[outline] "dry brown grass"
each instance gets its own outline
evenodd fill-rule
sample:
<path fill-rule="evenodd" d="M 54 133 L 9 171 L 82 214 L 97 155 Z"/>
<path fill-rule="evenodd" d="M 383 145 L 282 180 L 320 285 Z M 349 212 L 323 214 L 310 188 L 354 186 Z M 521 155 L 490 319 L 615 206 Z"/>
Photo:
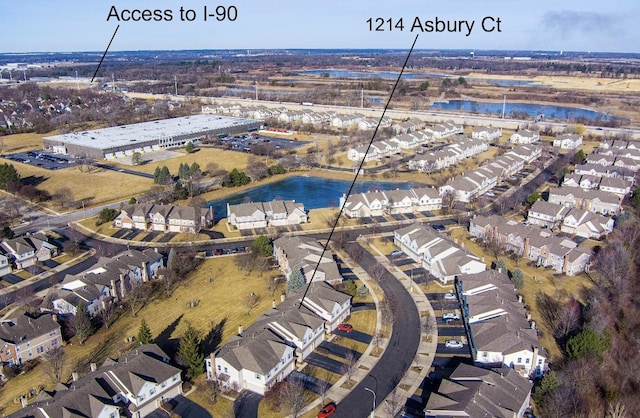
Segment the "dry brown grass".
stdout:
<path fill-rule="evenodd" d="M 125 342 L 125 337 L 136 335 L 142 319 L 146 320 L 155 338 L 164 333 L 163 339 L 175 339 L 181 336 L 188 321 L 204 335 L 209 332 L 212 323 L 217 323 L 226 318 L 226 323 L 222 335 L 222 345 L 231 336 L 237 333 L 238 325 L 248 326 L 271 305 L 272 297 L 266 286 L 269 273 L 260 278 L 257 274 L 246 275 L 237 271 L 233 255 L 207 260 L 176 289 L 169 299 L 158 298 L 150 302 L 133 318 L 130 309 L 125 309 L 121 318 L 108 329 L 101 329 L 81 346 L 73 338 L 72 343 L 64 348 L 68 360 L 67 374 L 74 370 L 86 372 L 91 361 L 99 364 L 108 356 L 117 356 L 129 347 Z M 0 405 L 6 405 L 5 414 L 19 409 L 19 404 L 14 404 L 13 399 L 31 388 L 46 384 L 48 388 L 52 388 L 42 366 L 38 366 L 30 372 L 13 379 L 0 390 Z M 256 293 L 260 298 L 258 303 L 247 316 L 247 309 L 244 303 L 245 296 L 251 292 Z M 196 308 L 187 308 L 187 303 L 195 298 L 201 300 Z M 208 277 L 213 277 L 213 281 L 208 281 Z"/>
<path fill-rule="evenodd" d="M 2 153 L 7 154 L 42 149 L 43 146 L 42 137 L 55 134 L 57 132 L 53 132 L 45 134 L 28 133 L 8 135 L 0 138 L 3 144 Z"/>
<path fill-rule="evenodd" d="M 78 168 L 68 168 L 57 170 L 50 170 L 21 163 L 10 161 L 19 173 L 23 179 L 31 177 L 38 182 L 37 187 L 53 194 L 65 186 L 72 191 L 74 200 L 91 199 L 90 205 L 94 205 L 121 200 L 141 194 L 153 186 L 153 180 L 106 169 L 94 169 L 90 172 L 80 172 Z M 56 210 L 61 208 L 53 206 Z"/>

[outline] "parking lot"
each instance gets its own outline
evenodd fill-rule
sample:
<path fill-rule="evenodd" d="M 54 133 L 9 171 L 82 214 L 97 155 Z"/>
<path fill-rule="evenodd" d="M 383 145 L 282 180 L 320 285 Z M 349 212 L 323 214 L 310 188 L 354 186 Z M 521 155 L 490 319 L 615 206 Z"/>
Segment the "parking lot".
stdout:
<path fill-rule="evenodd" d="M 29 152 L 11 154 L 4 157 L 17 162 L 18 162 L 44 168 L 50 170 L 55 170 L 75 166 L 79 163 L 74 157 L 56 154 L 44 151 L 28 151 Z"/>
<path fill-rule="evenodd" d="M 291 139 L 286 139 L 253 134 L 248 134 L 246 135 L 231 136 L 219 139 L 221 147 L 237 151 L 248 152 L 256 151 L 255 147 L 260 146 L 265 148 L 265 150 L 284 150 L 299 147 L 306 144 L 304 142 Z"/>

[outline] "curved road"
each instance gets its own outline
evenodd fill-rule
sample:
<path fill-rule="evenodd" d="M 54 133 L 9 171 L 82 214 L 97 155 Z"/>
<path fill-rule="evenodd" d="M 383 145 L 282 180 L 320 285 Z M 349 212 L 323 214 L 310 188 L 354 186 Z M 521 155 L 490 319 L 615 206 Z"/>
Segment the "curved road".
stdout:
<path fill-rule="evenodd" d="M 369 374 L 373 378 L 366 378 L 357 385 L 339 404 L 336 412 L 332 417 L 365 418 L 371 413 L 373 401 L 373 395 L 364 389 L 366 387 L 376 392 L 376 406 L 378 406 L 397 385 L 410 366 L 417 352 L 420 340 L 420 320 L 418 310 L 413 300 L 402 284 L 388 271 L 378 283 L 395 307 L 395 313 L 393 321 L 393 331 L 385 351 Z M 370 274 L 377 262 L 370 253 L 362 248 L 362 255 L 358 262 L 362 268 Z M 350 255 L 355 247 L 360 246 L 356 241 L 346 246 L 346 250 Z"/>

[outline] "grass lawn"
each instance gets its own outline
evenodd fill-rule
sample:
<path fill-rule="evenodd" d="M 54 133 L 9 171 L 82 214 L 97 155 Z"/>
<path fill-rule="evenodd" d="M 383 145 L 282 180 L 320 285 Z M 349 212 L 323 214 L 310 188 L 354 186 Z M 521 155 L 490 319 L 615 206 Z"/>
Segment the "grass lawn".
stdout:
<path fill-rule="evenodd" d="M 117 356 L 131 347 L 125 341 L 126 337 L 136 335 L 142 319 L 146 320 L 154 336 L 160 344 L 180 338 L 188 321 L 204 335 L 208 333 L 213 323 L 217 324 L 226 318 L 226 322 L 222 332 L 222 345 L 232 336 L 237 333 L 238 325 L 248 326 L 271 305 L 272 296 L 267 288 L 268 271 L 262 278 L 255 274 L 247 275 L 238 272 L 234 264 L 234 257 L 222 257 L 203 261 L 202 265 L 177 288 L 169 299 L 157 298 L 151 301 L 133 318 L 130 309 L 123 309 L 121 317 L 108 329 L 102 328 L 81 346 L 74 338 L 65 348 L 67 359 L 67 375 L 76 370 L 82 374 L 88 372 L 90 362 L 102 363 L 107 357 Z M 5 414 L 19 409 L 19 404 L 13 404 L 13 399 L 31 388 L 36 388 L 45 383 L 49 389 L 53 387 L 46 376 L 44 368 L 40 364 L 31 371 L 10 381 L 0 390 L 0 404 L 6 407 Z M 248 313 L 243 300 L 252 291 L 260 297 L 258 304 Z M 201 300 L 196 308 L 187 307 L 188 302 L 195 299 Z M 213 282 L 207 282 L 209 277 L 213 278 Z"/>
<path fill-rule="evenodd" d="M 55 134 L 55 131 L 47 134 L 27 133 L 9 135 L 2 137 L 3 144 L 3 148 L 2 152 L 5 154 L 9 154 L 34 150 L 42 149 L 43 145 L 42 137 Z"/>
<path fill-rule="evenodd" d="M 115 171 L 102 169 L 94 169 L 90 172 L 80 172 L 78 168 L 73 167 L 57 170 L 47 170 L 43 168 L 12 161 L 7 161 L 14 166 L 23 179 L 30 178 L 36 183 L 38 188 L 45 190 L 53 194 L 65 186 L 71 190 L 74 200 L 91 199 L 89 205 L 94 205 L 121 200 L 144 193 L 154 185 L 152 179 L 145 178 Z M 60 209 L 58 205 L 54 205 L 56 210 Z"/>
<path fill-rule="evenodd" d="M 573 276 L 555 275 L 552 271 L 527 265 L 527 260 L 521 260 L 518 267 L 510 257 L 504 256 L 499 258 L 504 260 L 508 270 L 513 271 L 519 268 L 524 274 L 524 287 L 518 290 L 518 294 L 523 296 L 523 301 L 528 307 L 536 326 L 543 332 L 540 341 L 547 351 L 550 362 L 562 358 L 560 350 L 552 336 L 552 332 L 542 320 L 536 305 L 535 296 L 537 292 L 541 291 L 551 296 L 559 298 L 563 301 L 572 296 L 584 303 L 581 299 L 582 288 L 592 288 L 592 283 L 585 274 Z M 481 245 L 470 240 L 464 228 L 451 230 L 451 237 L 461 240 L 470 251 L 477 256 L 484 256 L 488 263 L 495 260 L 491 254 L 483 249 Z"/>
<path fill-rule="evenodd" d="M 156 168 L 166 166 L 173 175 L 177 175 L 180 164 L 186 163 L 190 166 L 194 162 L 198 163 L 202 171 L 206 171 L 206 165 L 210 162 L 215 162 L 222 169 L 230 171 L 234 168 L 245 171 L 250 155 L 242 152 L 230 151 L 212 148 L 198 148 L 195 152 L 166 160 L 154 162 L 150 162 L 137 166 L 133 166 L 125 164 L 111 163 L 114 166 L 145 173 L 153 174 Z"/>

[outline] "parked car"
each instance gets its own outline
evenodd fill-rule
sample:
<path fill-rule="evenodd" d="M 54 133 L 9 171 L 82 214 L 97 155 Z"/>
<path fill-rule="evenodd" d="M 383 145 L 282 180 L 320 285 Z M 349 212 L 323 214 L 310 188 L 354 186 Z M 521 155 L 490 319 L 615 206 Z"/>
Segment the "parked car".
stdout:
<path fill-rule="evenodd" d="M 321 411 L 318 413 L 317 418 L 327 418 L 333 415 L 336 411 L 337 407 L 335 403 L 331 402 L 323 407 Z"/>
<path fill-rule="evenodd" d="M 393 251 L 389 254 L 393 257 L 399 256 L 403 254 L 403 252 L 399 250 L 395 250 Z"/>
<path fill-rule="evenodd" d="M 458 320 L 460 319 L 460 315 L 457 313 L 445 313 L 442 315 L 442 319 L 445 320 Z"/>
<path fill-rule="evenodd" d="M 337 328 L 342 331 L 346 332 L 350 332 L 354 329 L 353 328 L 351 324 L 344 323 L 340 323 Z"/>
<path fill-rule="evenodd" d="M 461 348 L 463 347 L 463 343 L 454 339 L 450 339 L 452 340 L 446 340 L 445 343 L 445 347 L 450 348 Z"/>
<path fill-rule="evenodd" d="M 455 293 L 445 293 L 443 297 L 446 300 L 457 300 L 457 297 Z"/>
<path fill-rule="evenodd" d="M 441 224 L 434 224 L 436 225 L 432 225 L 432 228 L 437 231 L 440 232 L 442 232 L 446 230 L 445 226 Z"/>
<path fill-rule="evenodd" d="M 214 254 L 217 255 L 222 255 L 223 253 L 223 249 L 219 248 L 216 248 Z"/>

